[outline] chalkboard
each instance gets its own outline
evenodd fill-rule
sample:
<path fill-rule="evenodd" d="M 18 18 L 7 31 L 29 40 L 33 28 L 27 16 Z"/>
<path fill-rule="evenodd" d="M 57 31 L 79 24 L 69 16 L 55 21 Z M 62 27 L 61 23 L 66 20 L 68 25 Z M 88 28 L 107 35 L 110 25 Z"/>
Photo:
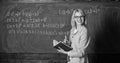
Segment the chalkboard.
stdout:
<path fill-rule="evenodd" d="M 3 18 L 1 18 L 1 23 L 0 28 L 1 28 L 0 32 L 1 37 L 2 47 L 5 52 L 12 53 L 24 52 L 33 53 L 43 53 L 54 52 L 58 52 L 53 48 L 52 44 L 52 40 L 55 39 L 59 41 L 61 40 L 61 41 L 63 40 L 65 35 L 69 35 L 69 32 L 71 28 L 70 22 L 72 13 L 74 9 L 80 8 L 84 10 L 86 14 L 86 15 L 95 14 L 99 13 L 100 11 L 99 5 L 94 5 L 85 3 L 81 4 L 63 4 L 65 3 L 57 4 L 43 4 L 35 3 L 37 4 L 29 3 L 30 4 L 24 3 L 19 3 L 15 4 L 6 4 L 2 6 L 5 7 L 2 12 L 3 14 L 2 13 Z"/>

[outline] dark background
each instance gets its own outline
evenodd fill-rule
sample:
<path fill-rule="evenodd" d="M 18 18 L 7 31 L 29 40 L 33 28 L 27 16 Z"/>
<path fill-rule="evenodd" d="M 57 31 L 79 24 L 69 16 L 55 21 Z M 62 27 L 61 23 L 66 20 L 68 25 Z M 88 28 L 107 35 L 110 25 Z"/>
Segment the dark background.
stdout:
<path fill-rule="evenodd" d="M 61 41 L 63 40 L 65 35 L 69 35 L 69 32 L 71 28 L 70 22 L 71 20 L 71 15 L 74 9 L 80 8 L 84 10 L 86 14 L 86 18 L 88 23 L 87 23 L 86 27 L 88 28 L 88 34 L 91 38 L 91 44 L 88 49 L 88 53 L 93 53 L 94 43 L 93 44 L 95 38 L 95 34 L 97 30 L 102 29 L 103 29 L 101 25 L 102 15 L 104 11 L 104 8 L 99 8 L 102 6 L 99 4 L 93 4 L 93 6 L 91 2 L 90 4 L 84 3 L 80 4 L 78 3 L 76 4 L 72 3 L 64 4 L 66 3 L 57 4 L 53 4 L 45 3 L 47 4 L 29 3 L 30 4 L 22 3 L 17 3 L 19 4 L 12 3 L 14 4 L 11 3 L 7 4 L 3 4 L 1 7 L 1 26 L 0 24 L 1 30 L 0 29 L 1 35 L 1 52 L 12 53 L 27 53 L 25 52 L 32 53 L 56 53 L 57 51 L 53 48 L 52 44 L 52 40 L 55 39 L 59 41 Z M 15 32 L 9 33 L 9 31 L 13 29 L 14 30 L 24 29 L 22 30 L 38 30 L 43 31 L 45 30 L 54 32 L 55 30 L 57 34 L 53 34 L 51 35 L 44 33 L 13 33 Z M 37 16 L 33 16 L 30 18 L 29 16 L 19 15 L 21 16 L 17 16 L 15 15 L 19 13 L 23 10 L 27 11 L 24 13 L 31 12 L 36 12 L 38 11 L 32 9 L 43 8 L 38 12 L 41 13 Z M 45 17 L 47 17 L 47 18 L 46 22 L 28 22 L 26 23 L 27 20 L 25 19 L 35 19 L 39 18 L 41 19 Z M 64 24 L 64 26 L 62 27 L 55 28 L 53 27 L 49 28 L 49 26 L 47 27 L 43 27 L 42 25 L 45 24 Z M 23 27 L 23 24 L 27 25 L 28 24 L 40 24 L 40 27 L 36 28 L 28 27 Z M 16 27 L 13 26 L 13 25 L 19 24 L 22 23 L 22 26 L 20 28 Z M 59 32 L 63 32 L 63 34 L 59 34 Z M 14 27 L 11 27 L 7 25 L 11 25 Z M 65 32 L 68 32 L 68 34 L 65 34 Z M 7 19 L 12 19 L 11 21 Z M 21 22 L 24 20 L 26 22 Z M 42 13 L 39 12 L 42 11 Z M 21 20 L 18 19 L 20 18 Z M 72 11 L 69 11 L 70 10 Z M 65 11 L 67 12 L 64 12 Z"/>
<path fill-rule="evenodd" d="M 87 18 L 87 22 L 88 34 L 91 38 L 91 40 L 90 44 L 87 49 L 88 55 L 90 62 L 91 63 L 102 63 L 115 62 L 119 61 L 120 47 L 120 38 L 119 40 L 120 34 L 120 14 L 120 10 L 119 3 L 104 3 L 93 2 L 89 3 L 69 3 L 69 5 L 68 6 L 64 5 L 67 3 L 65 3 L 59 6 L 57 6 L 59 4 L 44 4 L 45 6 L 50 5 L 54 5 L 53 7 L 56 6 L 56 8 L 68 9 L 69 8 L 81 8 L 85 11 L 95 6 L 97 6 L 98 10 L 99 9 L 101 10 L 97 13 L 93 12 L 94 13 L 87 13 L 86 11 Z M 0 59 L 3 60 L 0 62 L 6 63 L 10 62 L 11 63 L 15 62 L 17 63 L 21 62 L 22 63 L 26 62 L 30 63 L 34 62 L 49 63 L 61 63 L 66 62 L 66 55 L 61 54 L 57 53 L 57 51 L 56 50 L 52 48 L 52 39 L 61 40 L 63 40 L 64 36 L 65 35 L 58 36 L 60 35 L 50 36 L 50 39 L 46 40 L 46 37 L 46 36 L 41 39 L 38 39 L 41 42 L 36 41 L 36 43 L 32 43 L 32 41 L 37 40 L 37 39 L 33 39 L 37 37 L 39 38 L 40 35 L 19 35 L 15 35 L 13 39 L 13 43 L 15 43 L 14 40 L 16 40 L 16 36 L 18 38 L 27 38 L 25 37 L 34 38 L 32 39 L 27 39 L 31 42 L 27 42 L 29 44 L 23 45 L 20 43 L 16 43 L 18 47 L 16 48 L 12 47 L 8 47 L 9 44 L 7 44 L 9 40 L 5 40 L 7 39 L 9 35 L 6 28 L 6 24 L 4 21 L 8 18 L 3 19 L 6 12 L 10 11 L 11 10 L 7 9 L 9 5 L 16 5 L 13 3 L 2 3 L 0 7 L 0 22 L 1 20 L 0 25 L 0 49 L 1 55 Z M 68 31 L 70 28 L 70 17 L 71 15 L 66 16 L 68 17 L 61 17 L 61 19 L 66 19 L 62 21 L 67 25 L 64 27 L 56 30 L 59 31 Z M 14 8 L 14 9 L 18 7 L 23 5 L 24 8 L 24 5 L 27 6 L 31 5 L 35 6 L 37 4 L 32 4 L 28 3 L 30 4 L 17 4 L 19 5 Z M 31 46 L 31 43 L 34 44 L 38 45 L 35 49 L 35 45 L 33 46 Z M 21 41 L 20 42 L 24 43 L 24 39 L 23 42 L 19 39 L 17 39 Z M 54 19 L 57 20 L 56 22 L 60 22 L 59 21 L 60 20 Z M 5 54 L 5 53 L 9 53 L 10 54 Z M 21 59 L 22 60 L 17 60 L 17 59 Z M 36 60 L 37 61 L 32 61 L 32 60 Z M 9 36 L 12 37 L 13 35 Z M 11 44 L 11 45 L 15 46 L 12 44 Z M 57 60 L 57 61 L 54 60 L 58 59 Z M 65 61 L 60 61 L 63 60 Z M 54 16 L 53 18 L 55 18 Z M 44 38 L 45 40 L 43 40 Z M 7 61 L 6 59 L 7 57 Z M 40 47 L 41 46 L 43 47 Z"/>

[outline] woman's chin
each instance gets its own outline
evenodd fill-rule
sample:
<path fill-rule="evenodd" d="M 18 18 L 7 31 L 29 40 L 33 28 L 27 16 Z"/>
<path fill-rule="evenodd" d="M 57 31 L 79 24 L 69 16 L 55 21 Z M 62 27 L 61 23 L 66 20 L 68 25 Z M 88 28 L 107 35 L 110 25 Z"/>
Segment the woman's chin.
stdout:
<path fill-rule="evenodd" d="M 77 24 L 81 24 L 81 22 L 77 22 Z"/>

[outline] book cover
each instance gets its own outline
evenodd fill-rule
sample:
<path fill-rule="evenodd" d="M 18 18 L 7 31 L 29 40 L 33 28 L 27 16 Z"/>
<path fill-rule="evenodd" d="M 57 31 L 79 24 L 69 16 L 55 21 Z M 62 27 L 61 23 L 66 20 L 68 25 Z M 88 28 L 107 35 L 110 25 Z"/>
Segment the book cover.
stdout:
<path fill-rule="evenodd" d="M 68 51 L 72 50 L 72 47 L 69 46 L 61 42 L 59 43 L 55 46 L 54 47 L 54 48 L 59 49 L 59 47 L 63 49 L 64 51 Z"/>

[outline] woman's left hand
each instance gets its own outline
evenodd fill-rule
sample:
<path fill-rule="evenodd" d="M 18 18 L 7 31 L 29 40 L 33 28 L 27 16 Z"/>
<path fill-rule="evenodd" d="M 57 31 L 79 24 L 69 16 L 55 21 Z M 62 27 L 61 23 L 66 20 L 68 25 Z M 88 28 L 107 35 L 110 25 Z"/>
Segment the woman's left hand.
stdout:
<path fill-rule="evenodd" d="M 57 51 L 65 54 L 67 54 L 69 53 L 65 51 L 61 48 L 57 49 Z"/>

